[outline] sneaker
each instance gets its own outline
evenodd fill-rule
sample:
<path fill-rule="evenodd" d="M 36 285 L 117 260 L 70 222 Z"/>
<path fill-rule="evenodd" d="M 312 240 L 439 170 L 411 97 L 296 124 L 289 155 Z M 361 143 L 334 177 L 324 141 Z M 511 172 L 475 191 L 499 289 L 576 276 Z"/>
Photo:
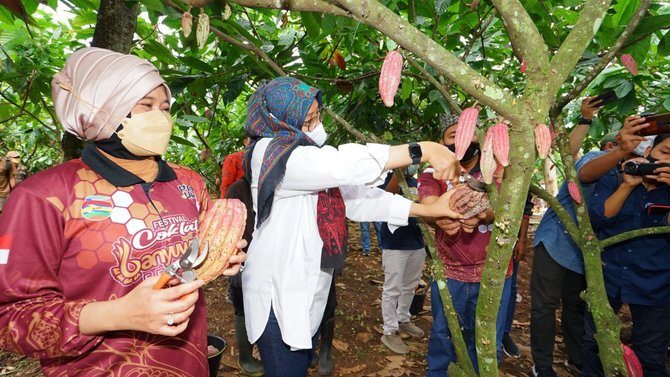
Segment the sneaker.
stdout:
<path fill-rule="evenodd" d="M 520 357 L 520 353 L 518 348 L 509 334 L 510 333 L 506 333 L 503 335 L 502 342 L 502 349 L 505 355 L 509 356 L 510 357 L 518 358 Z"/>
<path fill-rule="evenodd" d="M 418 338 L 422 338 L 424 335 L 424 331 L 420 328 L 412 323 L 413 322 L 407 321 L 409 322 L 400 322 L 399 325 L 399 330 L 413 337 Z"/>
<path fill-rule="evenodd" d="M 556 375 L 552 367 L 540 367 L 538 370 L 535 365 L 532 368 L 532 372 L 534 377 L 556 377 Z"/>
<path fill-rule="evenodd" d="M 401 338 L 398 332 L 396 332 L 383 335 L 381 338 L 382 343 L 388 347 L 392 351 L 398 354 L 404 355 L 409 353 L 409 348 Z"/>
<path fill-rule="evenodd" d="M 363 252 L 363 256 L 370 256 L 370 251 L 368 250 L 364 250 Z"/>

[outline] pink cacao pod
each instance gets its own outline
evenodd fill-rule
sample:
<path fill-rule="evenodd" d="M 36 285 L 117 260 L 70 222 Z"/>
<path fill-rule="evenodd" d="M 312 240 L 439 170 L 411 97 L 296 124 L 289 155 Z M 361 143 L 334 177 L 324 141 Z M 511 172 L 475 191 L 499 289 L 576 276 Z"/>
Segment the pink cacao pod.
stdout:
<path fill-rule="evenodd" d="M 465 108 L 460 115 L 456 126 L 455 139 L 455 155 L 458 160 L 462 159 L 473 138 L 478 118 L 479 109 L 475 108 Z"/>
<path fill-rule="evenodd" d="M 380 73 L 379 84 L 379 92 L 383 102 L 388 108 L 394 105 L 394 98 L 401 80 L 403 61 L 402 55 L 397 51 L 389 51 L 386 56 Z"/>
<path fill-rule="evenodd" d="M 183 13 L 182 18 L 182 29 L 184 36 L 184 37 L 188 37 L 191 34 L 193 18 L 190 12 L 186 11 L 188 12 Z"/>
<path fill-rule="evenodd" d="M 526 59 L 522 59 L 521 65 L 520 67 L 520 71 L 523 75 L 525 73 L 527 68 L 527 64 L 525 60 Z"/>
<path fill-rule="evenodd" d="M 487 131 L 486 136 L 484 142 L 482 146 L 482 152 L 480 160 L 480 169 L 482 173 L 482 180 L 487 184 L 491 184 L 493 181 L 493 177 L 497 166 L 497 162 L 495 160 L 493 152 L 493 133 L 490 128 Z"/>
<path fill-rule="evenodd" d="M 620 58 L 622 64 L 632 75 L 637 76 L 638 74 L 638 68 L 636 62 L 633 57 L 629 54 L 622 54 Z"/>
<path fill-rule="evenodd" d="M 535 141 L 537 150 L 540 158 L 545 159 L 548 155 L 550 151 L 552 142 L 552 137 L 551 132 L 548 127 L 544 124 L 537 124 L 535 130 Z"/>
<path fill-rule="evenodd" d="M 627 345 L 622 344 L 624 359 L 628 373 L 628 377 L 643 377 L 643 370 L 640 362 L 638 358 L 632 349 Z"/>
<path fill-rule="evenodd" d="M 498 161 L 505 167 L 509 165 L 509 151 L 510 147 L 509 138 L 508 128 L 506 124 L 502 123 L 498 123 L 489 129 L 493 131 L 493 151 L 495 156 Z"/>
<path fill-rule="evenodd" d="M 568 190 L 571 197 L 576 203 L 581 204 L 582 202 L 581 195 L 579 189 L 575 183 L 573 182 L 568 182 Z"/>
<path fill-rule="evenodd" d="M 473 12 L 478 5 L 479 5 L 480 1 L 481 0 L 473 0 L 470 5 L 471 12 L 472 10 Z"/>
<path fill-rule="evenodd" d="M 499 163 L 494 173 L 494 178 L 497 184 L 501 184 L 504 176 L 504 170 L 505 168 L 500 164 Z"/>

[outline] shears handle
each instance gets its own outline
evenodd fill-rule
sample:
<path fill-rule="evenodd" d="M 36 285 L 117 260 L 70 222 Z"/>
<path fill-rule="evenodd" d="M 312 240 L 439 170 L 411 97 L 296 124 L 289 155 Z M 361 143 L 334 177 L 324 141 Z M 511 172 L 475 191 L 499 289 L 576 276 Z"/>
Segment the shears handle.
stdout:
<path fill-rule="evenodd" d="M 158 281 L 154 284 L 153 289 L 156 290 L 162 289 L 168 282 L 171 278 L 170 274 L 169 274 L 166 272 L 164 272 L 160 277 Z"/>

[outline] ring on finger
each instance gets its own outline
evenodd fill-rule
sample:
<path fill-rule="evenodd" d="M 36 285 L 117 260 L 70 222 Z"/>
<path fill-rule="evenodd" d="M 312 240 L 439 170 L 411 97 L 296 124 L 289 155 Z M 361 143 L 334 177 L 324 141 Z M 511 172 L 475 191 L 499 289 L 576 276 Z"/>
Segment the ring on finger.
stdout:
<path fill-rule="evenodd" d="M 167 323 L 167 325 L 172 326 L 174 323 L 174 312 L 173 314 L 172 312 L 168 314 Z"/>

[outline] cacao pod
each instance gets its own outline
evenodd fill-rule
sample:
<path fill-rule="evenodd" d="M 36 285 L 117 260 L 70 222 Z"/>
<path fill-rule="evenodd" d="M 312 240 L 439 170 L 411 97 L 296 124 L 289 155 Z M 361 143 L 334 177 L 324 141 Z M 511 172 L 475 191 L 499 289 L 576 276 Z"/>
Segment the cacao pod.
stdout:
<path fill-rule="evenodd" d="M 508 129 L 507 125 L 501 122 L 497 124 L 490 128 L 493 133 L 493 152 L 497 160 L 505 167 L 509 165 L 509 152 L 510 146 Z"/>
<path fill-rule="evenodd" d="M 228 20 L 232 14 L 232 11 L 229 5 L 226 2 L 224 9 L 223 16 L 223 20 Z"/>
<path fill-rule="evenodd" d="M 455 155 L 458 160 L 462 159 L 473 138 L 478 119 L 479 109 L 475 108 L 466 108 L 460 114 L 456 128 L 455 137 Z"/>
<path fill-rule="evenodd" d="M 493 134 L 490 128 L 487 132 L 482 148 L 482 151 L 480 161 L 480 169 L 482 173 L 482 177 L 483 181 L 487 184 L 491 184 L 493 181 L 493 177 L 497 166 L 497 162 L 495 160 L 493 152 Z"/>
<path fill-rule="evenodd" d="M 480 0 L 473 0 L 470 5 L 471 12 L 472 11 L 474 11 L 475 7 L 476 9 L 480 2 Z"/>
<path fill-rule="evenodd" d="M 504 170 L 505 168 L 500 164 L 499 163 L 494 173 L 494 178 L 497 184 L 501 184 L 504 176 Z"/>
<path fill-rule="evenodd" d="M 334 59 L 332 58 L 330 58 L 328 63 L 330 68 L 334 68 L 336 65 L 336 63 Z"/>
<path fill-rule="evenodd" d="M 403 58 L 399 51 L 389 51 L 386 56 L 380 73 L 379 84 L 379 92 L 383 102 L 388 108 L 394 105 L 394 98 L 401 80 L 401 76 L 403 63 Z"/>
<path fill-rule="evenodd" d="M 576 203 L 581 204 L 582 202 L 581 195 L 579 189 L 575 183 L 573 182 L 568 182 L 568 190 L 571 197 Z"/>
<path fill-rule="evenodd" d="M 627 345 L 622 344 L 624 359 L 629 377 L 643 377 L 643 370 L 640 362 L 634 351 Z"/>
<path fill-rule="evenodd" d="M 632 75 L 637 76 L 638 74 L 638 68 L 636 62 L 633 57 L 629 54 L 622 54 L 620 58 L 622 64 Z"/>
<path fill-rule="evenodd" d="M 550 151 L 552 142 L 552 137 L 551 132 L 548 127 L 544 124 L 537 124 L 535 130 L 535 141 L 537 150 L 540 158 L 545 159 L 548 155 Z"/>
<path fill-rule="evenodd" d="M 527 64 L 525 60 L 526 59 L 522 59 L 521 65 L 520 67 L 520 71 L 523 75 L 525 73 L 527 68 Z"/>
<path fill-rule="evenodd" d="M 333 54 L 333 58 L 335 62 L 339 67 L 339 68 L 343 70 L 346 69 L 346 64 L 345 60 L 343 56 L 340 52 L 336 50 Z"/>
<path fill-rule="evenodd" d="M 184 37 L 188 37 L 191 34 L 192 28 L 193 17 L 189 11 L 186 12 L 182 14 L 182 30 Z"/>
<path fill-rule="evenodd" d="M 204 261 L 195 268 L 198 278 L 203 280 L 207 283 L 221 275 L 228 266 L 228 259 L 237 252 L 237 243 L 242 237 L 246 223 L 246 207 L 239 199 L 212 199 L 210 203 L 210 207 L 204 214 L 198 231 L 201 253 L 207 243 L 208 252 Z"/>
<path fill-rule="evenodd" d="M 454 192 L 449 199 L 449 208 L 453 211 L 462 214 L 465 219 L 475 216 L 488 209 L 490 206 L 489 198 L 486 192 L 474 190 L 468 183 L 459 183 L 453 188 Z"/>
<path fill-rule="evenodd" d="M 209 18 L 207 14 L 201 11 L 198 18 L 198 22 L 196 32 L 196 39 L 198 48 L 202 48 L 205 46 L 209 33 L 210 29 Z"/>

